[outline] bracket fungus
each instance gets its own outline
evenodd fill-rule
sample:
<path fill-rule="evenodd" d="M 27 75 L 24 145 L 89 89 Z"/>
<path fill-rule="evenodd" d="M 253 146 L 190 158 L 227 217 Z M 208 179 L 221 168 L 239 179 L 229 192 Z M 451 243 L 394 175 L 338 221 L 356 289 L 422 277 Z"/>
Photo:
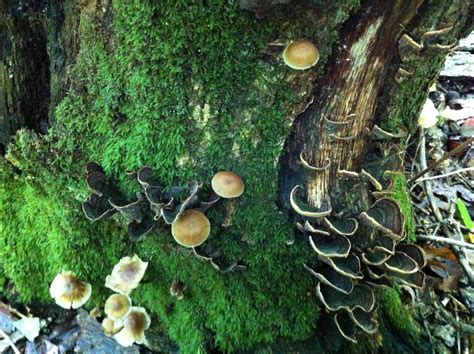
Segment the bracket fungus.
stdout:
<path fill-rule="evenodd" d="M 331 214 L 332 210 L 330 203 L 324 203 L 321 207 L 317 208 L 312 206 L 302 198 L 299 194 L 299 189 L 302 188 L 298 185 L 291 190 L 290 196 L 290 203 L 294 211 L 298 214 L 302 216 L 313 218 L 322 218 Z"/>
<path fill-rule="evenodd" d="M 303 234 L 315 252 L 314 262 L 307 262 L 304 266 L 317 280 L 316 293 L 320 301 L 330 312 L 334 312 L 334 320 L 342 336 L 348 340 L 356 342 L 357 328 L 370 335 L 378 331 L 376 299 L 373 288 L 381 286 L 391 287 L 395 282 L 417 288 L 423 288 L 425 276 L 421 269 L 426 265 L 426 258 L 422 249 L 416 245 L 404 243 L 404 216 L 398 203 L 390 198 L 392 185 L 390 175 L 401 170 L 402 163 L 399 149 L 388 143 L 389 139 L 401 137 L 403 133 L 391 134 L 376 127 L 373 131 L 372 143 L 363 161 L 360 172 L 356 171 L 338 170 L 334 187 L 326 203 L 327 207 L 315 208 L 305 201 L 305 194 L 300 186 L 295 186 L 290 194 L 290 203 L 295 213 L 296 229 Z M 309 164 L 300 156 L 299 163 L 308 169 Z"/>
<path fill-rule="evenodd" d="M 114 337 L 119 344 L 125 347 L 129 347 L 135 343 L 139 344 L 143 344 L 145 341 L 145 331 L 150 327 L 151 321 L 146 311 L 143 307 L 132 307 L 132 308 L 129 314 L 123 318 L 123 328 L 119 332 L 114 335 Z"/>
<path fill-rule="evenodd" d="M 284 50 L 282 55 L 284 63 L 291 68 L 297 70 L 304 70 L 316 65 L 319 60 L 319 52 L 316 46 L 311 42 L 305 39 L 299 39 L 301 40 L 292 41 Z"/>
<path fill-rule="evenodd" d="M 64 271 L 55 276 L 50 286 L 50 295 L 60 307 L 67 309 L 77 309 L 84 305 L 90 298 L 92 290 L 90 284 L 80 281 L 73 272 Z"/>
<path fill-rule="evenodd" d="M 197 181 L 191 181 L 185 186 L 163 187 L 154 176 L 152 168 L 145 166 L 134 172 L 125 172 L 129 177 L 136 180 L 143 191 L 137 192 L 135 200 L 131 202 L 123 202 L 131 199 L 122 196 L 117 189 L 112 187 L 100 165 L 90 162 L 87 166 L 87 184 L 92 193 L 89 199 L 83 203 L 83 210 L 87 218 L 92 221 L 102 220 L 116 213 L 120 214 L 129 221 L 128 228 L 129 235 L 132 240 L 138 241 L 161 225 L 171 225 L 171 232 L 175 241 L 185 247 L 195 247 L 201 244 L 208 238 L 210 231 L 210 222 L 203 213 L 218 202 L 220 198 L 236 198 L 244 192 L 245 186 L 241 178 L 233 172 L 227 171 L 218 172 L 211 181 L 213 192 L 208 199 L 200 200 L 198 193 L 201 186 Z M 112 282 L 109 278 L 109 285 L 113 287 Z"/>
<path fill-rule="evenodd" d="M 191 209 L 184 212 L 172 226 L 171 230 L 174 238 L 177 243 L 185 247 L 195 247 L 201 245 L 205 241 L 206 241 L 210 233 L 210 222 L 203 212 L 196 209 Z"/>
<path fill-rule="evenodd" d="M 166 189 L 154 178 L 152 168 L 145 166 L 135 172 L 126 172 L 129 177 L 137 180 L 143 191 L 138 192 L 134 201 L 125 203 L 127 199 L 119 193 L 118 189 L 113 187 L 107 179 L 101 166 L 92 162 L 87 165 L 88 173 L 86 180 L 88 186 L 92 193 L 88 200 L 81 205 L 88 220 L 97 221 L 105 219 L 118 212 L 129 221 L 128 230 L 131 240 L 138 241 L 158 227 L 161 219 L 168 225 L 173 224 L 186 209 L 198 206 L 200 202 L 197 193 L 200 187 L 197 181 L 190 181 L 186 187 L 174 186 Z M 206 201 L 203 209 L 207 209 L 218 201 L 214 198 L 210 201 Z"/>
<path fill-rule="evenodd" d="M 219 196 L 223 198 L 235 198 L 240 196 L 244 192 L 245 186 L 243 181 L 241 177 L 233 172 L 229 171 L 222 171 L 215 174 L 212 179 L 211 184 L 213 191 Z"/>
<path fill-rule="evenodd" d="M 132 303 L 130 297 L 126 295 L 120 294 L 112 294 L 106 301 L 104 307 L 104 311 L 107 316 L 114 321 L 122 319 L 125 316 L 131 311 Z"/>
<path fill-rule="evenodd" d="M 127 296 L 132 290 L 136 288 L 143 277 L 149 262 L 143 262 L 136 254 L 132 257 L 124 257 L 114 267 L 111 274 L 107 276 L 105 286 L 116 292 Z"/>

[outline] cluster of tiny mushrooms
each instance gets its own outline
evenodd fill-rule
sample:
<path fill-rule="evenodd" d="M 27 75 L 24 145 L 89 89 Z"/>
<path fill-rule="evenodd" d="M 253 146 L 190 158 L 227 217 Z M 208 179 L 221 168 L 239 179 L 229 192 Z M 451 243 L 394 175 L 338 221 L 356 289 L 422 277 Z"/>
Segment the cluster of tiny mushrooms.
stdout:
<path fill-rule="evenodd" d="M 337 203 L 333 207 L 328 200 L 317 208 L 306 202 L 304 188 L 298 185 L 294 187 L 290 195 L 290 203 L 296 215 L 296 229 L 308 238 L 309 244 L 318 255 L 314 264 L 303 265 L 317 279 L 316 294 L 327 310 L 334 313 L 334 322 L 344 338 L 356 343 L 357 327 L 370 334 L 376 333 L 378 328 L 374 286 L 390 286 L 395 282 L 407 287 L 423 288 L 425 276 L 421 269 L 426 265 L 426 258 L 422 249 L 416 245 L 404 242 L 404 217 L 397 202 L 390 197 L 393 181 L 389 175 L 400 172 L 402 163 L 399 149 L 388 141 L 405 136 L 402 129 L 397 133 L 389 133 L 376 126 L 368 134 L 372 142 L 360 172 L 338 170 L 335 190 Z M 244 192 L 244 184 L 241 178 L 233 172 L 226 171 L 218 172 L 211 181 L 213 192 L 207 201 L 199 201 L 197 195 L 199 184 L 191 180 L 187 188 L 173 187 L 165 190 L 153 177 L 153 169 L 146 167 L 128 174 L 139 182 L 143 189 L 134 202 L 124 202 L 117 190 L 108 182 L 102 167 L 92 162 L 87 165 L 87 183 L 93 193 L 83 205 L 83 210 L 88 219 L 95 221 L 107 218 L 118 212 L 130 220 L 128 228 L 132 240 L 139 240 L 158 226 L 160 222 L 170 225 L 173 238 L 179 245 L 193 249 L 206 241 L 210 233 L 210 223 L 204 212 L 221 198 L 236 198 Z M 144 331 L 150 326 L 150 319 L 143 308 L 132 306 L 129 294 L 139 283 L 148 264 L 135 256 L 123 258 L 107 278 L 106 286 L 117 292 L 105 302 L 106 318 L 103 323 L 104 330 L 123 346 L 145 342 Z M 51 295 L 59 306 L 66 308 L 77 308 L 83 305 L 91 295 L 91 285 L 80 281 L 72 272 L 62 272 L 54 279 L 50 289 Z M 290 43 L 283 52 L 283 62 L 295 70 L 305 70 L 315 65 L 319 59 L 319 51 L 312 42 L 302 39 Z M 315 172 L 328 170 L 330 163 L 323 166 L 312 166 L 305 159 L 302 151 L 299 162 L 305 171 Z M 170 293 L 181 300 L 185 285 L 177 279 L 171 286 Z M 329 123 L 340 125 L 349 124 L 353 121 L 335 122 L 325 119 Z"/>
<path fill-rule="evenodd" d="M 355 343 L 357 328 L 369 334 L 378 332 L 377 309 L 373 287 L 382 286 L 390 287 L 395 281 L 403 287 L 424 288 L 425 276 L 421 269 L 426 265 L 426 259 L 423 249 L 416 245 L 405 243 L 404 218 L 399 205 L 392 197 L 393 179 L 389 176 L 401 172 L 402 162 L 399 149 L 389 141 L 407 136 L 402 128 L 396 133 L 389 133 L 376 126 L 372 130 L 366 129 L 365 133 L 371 142 L 360 172 L 338 169 L 337 179 L 328 199 L 318 206 L 311 205 L 306 200 L 305 189 L 298 185 L 293 188 L 290 195 L 290 203 L 296 215 L 297 230 L 307 237 L 308 242 L 317 255 L 314 263 L 303 265 L 318 281 L 315 291 L 317 296 L 328 311 L 334 314 L 334 322 L 344 338 Z M 319 58 L 318 49 L 308 40 L 298 40 L 289 44 L 283 52 L 284 62 L 293 69 L 304 70 L 316 64 Z M 352 114 L 343 121 L 333 121 L 324 116 L 323 121 L 336 140 L 348 140 L 351 138 L 339 138 L 336 134 L 337 128 L 351 124 L 356 114 Z M 323 166 L 312 166 L 304 157 L 304 152 L 301 152 L 298 162 L 303 171 L 314 174 L 327 171 L 333 161 L 329 161 Z"/>
<path fill-rule="evenodd" d="M 132 257 L 124 257 L 114 267 L 111 274 L 107 276 L 105 286 L 115 292 L 106 301 L 104 307 L 105 317 L 102 323 L 103 330 L 106 335 L 111 336 L 122 346 L 127 347 L 136 343 L 141 344 L 145 343 L 145 331 L 149 328 L 151 321 L 144 307 L 132 306 L 132 301 L 129 295 L 131 291 L 137 288 L 145 273 L 148 263 L 142 261 L 136 254 Z M 86 303 L 90 298 L 92 291 L 91 285 L 78 279 L 74 273 L 69 271 L 63 271 L 56 276 L 50 286 L 50 296 L 55 299 L 56 304 L 66 309 L 77 309 Z"/>

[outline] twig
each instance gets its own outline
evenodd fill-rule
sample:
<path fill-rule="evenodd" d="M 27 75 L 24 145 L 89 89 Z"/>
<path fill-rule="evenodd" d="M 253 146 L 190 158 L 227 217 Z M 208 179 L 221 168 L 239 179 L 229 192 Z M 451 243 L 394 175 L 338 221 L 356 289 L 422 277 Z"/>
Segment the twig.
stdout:
<path fill-rule="evenodd" d="M 0 334 L 8 343 L 14 352 L 16 354 L 20 354 L 20 352 L 19 350 L 9 336 L 1 329 L 0 330 Z"/>
<path fill-rule="evenodd" d="M 462 321 L 457 321 L 452 314 L 447 311 L 443 306 L 439 304 L 437 300 L 432 301 L 434 302 L 435 307 L 438 311 L 436 312 L 439 313 L 443 319 L 450 323 L 454 328 L 467 334 L 474 334 L 474 325 L 466 323 Z"/>
<path fill-rule="evenodd" d="M 419 166 L 424 169 L 414 177 L 409 180 L 408 179 L 408 183 L 412 183 L 414 182 L 419 178 L 439 165 L 447 159 L 452 156 L 455 155 L 467 147 L 471 143 L 474 141 L 474 137 L 469 137 L 466 141 L 459 145 L 454 149 L 444 155 L 443 156 L 428 167 L 427 167 Z M 422 127 L 419 131 L 424 132 L 424 131 Z M 424 146 L 419 146 L 423 149 L 425 149 Z M 423 142 L 424 140 L 424 133 L 422 133 L 423 137 Z M 426 162 L 425 165 L 426 166 Z"/>
<path fill-rule="evenodd" d="M 435 176 L 426 177 L 416 180 L 416 183 L 421 182 L 428 180 L 433 180 L 441 178 L 444 178 L 452 175 L 461 173 L 466 172 L 474 171 L 474 167 L 468 167 L 470 168 L 465 168 L 454 171 L 447 173 Z"/>
<path fill-rule="evenodd" d="M 420 240 L 422 240 L 436 242 L 447 244 L 454 245 L 474 250 L 474 244 L 466 243 L 468 242 L 459 241 L 457 240 L 444 237 L 435 236 L 421 235 L 417 235 L 416 238 Z"/>
<path fill-rule="evenodd" d="M 448 239 L 453 239 L 452 234 L 450 230 L 445 223 L 445 221 L 442 215 L 434 201 L 434 197 L 431 186 L 431 182 L 428 180 L 424 181 L 426 194 L 434 214 L 439 223 L 442 223 L 442 228 L 444 233 Z M 455 253 L 459 262 L 465 273 L 468 278 L 470 285 L 474 284 L 474 273 L 471 267 L 464 251 L 457 246 L 452 245 L 453 250 Z M 426 159 L 425 136 L 423 128 L 420 128 L 420 152 L 419 157 L 420 161 L 420 168 L 427 172 L 430 170 L 425 167 L 427 166 Z"/>
<path fill-rule="evenodd" d="M 420 307 L 418 307 L 419 315 L 420 318 L 423 324 L 423 326 L 428 337 L 430 343 L 433 348 L 433 340 L 426 320 L 426 316 L 424 316 L 423 312 Z"/>
<path fill-rule="evenodd" d="M 460 332 L 458 331 L 456 331 L 456 335 L 457 349 L 457 353 L 461 354 L 461 343 L 460 338 L 461 340 Z M 459 316 L 457 308 L 457 304 L 455 302 L 454 304 L 455 314 L 456 314 L 455 318 L 456 322 L 459 322 Z"/>

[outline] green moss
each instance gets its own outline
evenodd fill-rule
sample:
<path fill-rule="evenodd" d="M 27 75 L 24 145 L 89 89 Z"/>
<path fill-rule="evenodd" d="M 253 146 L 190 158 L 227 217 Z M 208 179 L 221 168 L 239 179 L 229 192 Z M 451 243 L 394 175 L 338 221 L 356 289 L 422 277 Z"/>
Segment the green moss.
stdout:
<path fill-rule="evenodd" d="M 81 217 L 79 208 L 67 208 L 35 185 L 34 180 L 15 175 L 10 165 L 1 159 L 0 192 L 0 205 L 8 206 L 0 212 L 0 257 L 4 275 L 14 283 L 16 292 L 20 294 L 23 301 L 49 298 L 49 285 L 54 276 L 63 269 L 75 271 L 81 277 L 96 284 L 103 283 L 104 277 L 124 248 L 120 239 L 112 236 L 110 225 L 102 225 L 98 227 L 91 225 Z M 103 292 L 95 292 L 91 304 L 98 304 L 104 300 Z"/>
<path fill-rule="evenodd" d="M 394 174 L 393 177 L 393 195 L 395 199 L 399 202 L 401 209 L 405 219 L 405 229 L 407 240 L 411 242 L 416 242 L 416 223 L 414 218 L 414 214 L 412 208 L 412 203 L 410 195 L 406 177 L 402 174 Z"/>
<path fill-rule="evenodd" d="M 419 327 L 415 323 L 409 310 L 408 310 L 402 305 L 399 293 L 394 289 L 388 288 L 384 288 L 379 291 L 381 302 L 381 313 L 384 317 L 396 330 L 408 336 L 413 340 L 417 340 L 420 336 Z"/>
<path fill-rule="evenodd" d="M 104 25 L 103 16 L 82 14 L 79 28 L 80 48 L 75 65 L 71 69 L 71 88 L 55 112 L 56 125 L 43 137 L 27 131 L 19 132 L 9 147 L 7 158 L 21 173 L 5 162 L 0 167 L 0 263 L 5 275 L 15 286 L 23 301 L 50 301 L 48 287 L 55 274 L 62 269 L 75 271 L 93 285 L 93 299 L 87 306 L 99 305 L 110 292 L 103 286 L 105 278 L 120 257 L 136 253 L 150 264 L 144 282 L 132 295 L 134 303 L 145 307 L 151 312 L 154 326 L 163 326 L 184 352 L 217 348 L 228 352 L 278 340 L 293 342 L 311 337 L 319 315 L 317 300 L 306 296 L 315 283 L 302 268 L 303 263 L 313 256 L 308 247 L 286 246 L 285 241 L 292 238 L 293 230 L 276 206 L 277 196 L 278 160 L 285 140 L 291 128 L 288 112 L 296 97 L 287 84 L 288 69 L 275 58 L 263 62 L 267 43 L 276 38 L 314 37 L 321 52 L 321 71 L 335 43 L 338 28 L 359 1 L 347 0 L 335 6 L 331 0 L 318 3 L 321 8 L 334 8 L 335 19 L 321 19 L 322 25 L 301 6 L 289 7 L 275 17 L 259 20 L 225 1 L 195 2 L 158 1 L 113 1 L 113 21 Z M 176 246 L 167 230 L 155 233 L 136 245 L 128 241 L 126 228 L 119 216 L 100 223 L 89 223 L 81 213 L 80 204 L 87 196 L 84 166 L 89 159 L 101 163 L 123 192 L 131 195 L 140 189 L 123 172 L 147 165 L 151 165 L 164 185 L 184 184 L 193 177 L 207 189 L 212 175 L 218 170 L 229 169 L 239 173 L 246 182 L 246 193 L 238 200 L 232 226 L 223 229 L 224 207 L 209 211 L 212 229 L 209 245 L 232 259 L 240 259 L 248 266 L 245 272 L 223 274 Z M 169 287 L 176 277 L 188 284 L 186 296 L 181 302 L 169 296 Z"/>

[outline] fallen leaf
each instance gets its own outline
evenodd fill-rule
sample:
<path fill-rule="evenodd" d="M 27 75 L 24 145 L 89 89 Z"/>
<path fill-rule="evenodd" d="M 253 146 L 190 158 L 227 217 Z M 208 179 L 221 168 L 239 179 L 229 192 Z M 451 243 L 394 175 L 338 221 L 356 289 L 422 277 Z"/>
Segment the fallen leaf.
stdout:
<path fill-rule="evenodd" d="M 427 256 L 428 260 L 433 259 L 436 257 L 439 257 L 447 259 L 453 261 L 457 261 L 457 259 L 454 253 L 451 248 L 447 247 L 436 247 L 424 246 L 423 248 Z"/>
<path fill-rule="evenodd" d="M 434 193 L 442 196 L 446 198 L 446 200 L 450 200 L 457 197 L 458 192 L 462 199 L 466 202 L 470 204 L 474 204 L 474 193 L 470 189 L 465 186 L 461 184 L 452 185 L 450 186 L 445 183 L 439 182 L 435 179 L 436 183 L 432 183 L 432 188 Z"/>
<path fill-rule="evenodd" d="M 14 322 L 14 325 L 20 333 L 24 335 L 29 341 L 33 342 L 35 338 L 39 335 L 40 329 L 40 319 L 36 317 L 26 317 Z"/>

